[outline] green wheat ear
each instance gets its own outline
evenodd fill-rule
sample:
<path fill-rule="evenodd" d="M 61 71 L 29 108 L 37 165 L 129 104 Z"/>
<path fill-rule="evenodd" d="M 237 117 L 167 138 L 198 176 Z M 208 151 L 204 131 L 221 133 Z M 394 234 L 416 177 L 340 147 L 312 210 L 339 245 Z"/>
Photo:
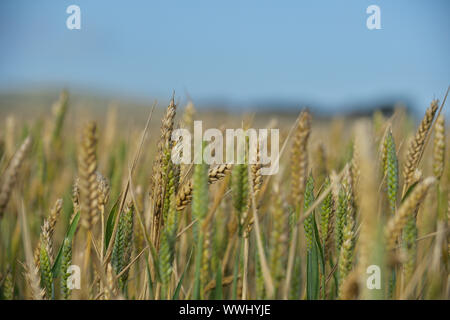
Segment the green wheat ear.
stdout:
<path fill-rule="evenodd" d="M 320 222 L 321 238 L 322 244 L 325 248 L 326 241 L 330 232 L 331 232 L 330 227 L 330 223 L 332 216 L 333 212 L 332 211 L 333 207 L 332 194 L 330 191 L 327 196 L 325 198 L 320 208 Z M 330 185 L 330 180 L 331 179 L 327 178 L 324 183 L 323 188 L 324 190 L 328 188 Z"/>
<path fill-rule="evenodd" d="M 314 212 L 313 212 L 305 219 L 304 224 L 305 235 L 306 239 L 307 251 L 310 251 L 312 248 L 313 235 L 314 229 L 313 231 Z M 307 180 L 306 185 L 304 201 L 304 209 L 306 210 L 311 206 L 314 201 L 314 181 L 312 175 L 310 175 Z"/>
<path fill-rule="evenodd" d="M 394 214 L 396 209 L 397 196 L 398 190 L 398 161 L 396 153 L 396 149 L 394 139 L 390 129 L 384 141 L 384 153 L 385 151 L 383 167 L 384 174 L 386 178 L 387 184 L 387 195 L 390 207 L 391 213 Z"/>
<path fill-rule="evenodd" d="M 134 216 L 134 205 L 129 205 L 128 209 L 125 213 L 125 222 L 126 226 L 125 231 L 125 239 L 123 256 L 122 261 L 122 267 L 121 271 L 126 267 L 127 267 L 130 262 L 131 255 L 133 242 L 133 238 Z M 119 279 L 119 287 L 122 291 L 126 292 L 126 287 L 129 271 L 129 267 L 121 276 Z"/>
<path fill-rule="evenodd" d="M 353 216 L 349 215 L 345 226 L 343 230 L 343 241 L 340 252 L 339 259 L 339 276 L 338 274 L 339 280 L 339 296 L 341 296 L 342 290 L 342 285 L 343 281 L 347 278 L 352 268 L 353 263 L 354 249 L 355 244 L 354 223 Z"/>
<path fill-rule="evenodd" d="M 193 219 L 198 219 L 198 223 L 194 224 L 194 236 L 196 239 L 200 223 L 206 216 L 208 209 L 208 166 L 204 163 L 196 164 L 194 168 L 193 180 L 192 203 L 192 213 Z"/>
<path fill-rule="evenodd" d="M 232 183 L 232 190 L 233 206 L 237 215 L 239 226 L 241 223 L 241 219 L 244 213 L 247 208 L 248 200 L 248 168 L 246 164 L 238 164 L 233 167 L 231 175 Z"/>
<path fill-rule="evenodd" d="M 53 275 L 51 269 L 50 261 L 47 250 L 45 245 L 41 245 L 39 258 L 40 262 L 41 278 L 41 284 L 45 289 L 45 293 L 47 298 L 50 299 L 52 296 L 53 279 Z"/>
<path fill-rule="evenodd" d="M 7 273 L 4 279 L 2 288 L 3 298 L 6 300 L 13 300 L 14 296 L 14 284 L 11 270 L 8 267 Z"/>
<path fill-rule="evenodd" d="M 70 274 L 68 271 L 69 266 L 71 265 L 72 257 L 72 246 L 71 241 L 68 240 L 70 239 L 65 238 L 63 245 L 62 253 L 61 270 L 60 274 L 61 274 L 60 284 L 62 297 L 66 300 L 70 298 L 71 291 L 67 285 L 68 277 L 69 279 Z"/>
<path fill-rule="evenodd" d="M 168 213 L 170 209 L 170 201 L 171 197 L 176 191 L 177 186 L 179 181 L 179 165 L 174 164 L 170 159 L 171 154 L 170 149 L 165 150 L 165 155 L 163 163 L 163 170 L 167 176 L 166 181 L 166 189 L 164 194 L 163 215 L 163 221 L 165 221 L 167 217 Z"/>
<path fill-rule="evenodd" d="M 405 279 L 408 283 L 411 278 L 415 268 L 417 251 L 417 236 L 418 232 L 416 222 L 416 216 L 413 214 L 408 217 L 408 220 L 404 228 L 402 237 L 403 243 L 406 253 L 406 261 L 403 266 L 404 268 L 404 273 Z"/>
<path fill-rule="evenodd" d="M 193 227 L 193 234 L 196 245 L 194 280 L 192 299 L 201 299 L 201 282 L 200 278 L 203 247 L 203 232 L 201 226 L 203 225 L 203 221 L 207 214 L 208 210 L 208 166 L 203 162 L 195 165 L 194 169 L 193 180 L 192 203 L 192 215 L 193 219 L 197 219 L 197 223 Z"/>
<path fill-rule="evenodd" d="M 336 209 L 336 219 L 335 223 L 336 227 L 336 250 L 338 256 L 342 246 L 343 240 L 343 231 L 346 223 L 347 209 L 348 207 L 347 198 L 344 190 L 341 186 L 339 189 L 338 199 Z"/>
<path fill-rule="evenodd" d="M 175 195 L 170 196 L 170 205 L 167 216 L 165 228 L 162 234 L 161 243 L 159 254 L 160 272 L 162 283 L 167 286 L 169 283 L 172 272 L 172 267 L 173 261 L 175 254 L 175 244 L 178 221 L 178 215 L 176 209 Z"/>
<path fill-rule="evenodd" d="M 129 204 L 124 212 L 121 213 L 119 218 L 118 233 L 115 239 L 113 250 L 112 263 L 115 273 L 118 274 L 129 264 L 131 255 L 132 247 L 133 226 L 134 208 L 133 204 Z M 126 288 L 126 283 L 128 276 L 129 269 L 126 270 L 119 279 L 119 287 L 123 292 Z"/>

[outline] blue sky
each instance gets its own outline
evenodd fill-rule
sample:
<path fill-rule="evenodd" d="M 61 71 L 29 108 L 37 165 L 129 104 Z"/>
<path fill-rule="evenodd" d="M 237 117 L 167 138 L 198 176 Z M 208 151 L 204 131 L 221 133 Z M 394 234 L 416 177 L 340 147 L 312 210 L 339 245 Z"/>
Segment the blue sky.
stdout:
<path fill-rule="evenodd" d="M 22 88 L 63 87 L 127 96 L 164 98 L 170 96 L 174 88 L 181 97 L 187 92 L 194 99 L 225 99 L 243 104 L 258 101 L 280 99 L 316 103 L 330 109 L 386 97 L 407 97 L 419 111 L 426 108 L 432 98 L 441 98 L 450 83 L 450 18 L 450 0 L 420 0 L 272 1 L 260 0 L 196 1 L 108 1 L 104 0 L 38 1 L 0 1 L 0 91 L 17 90 Z M 66 9 L 71 3 L 81 7 L 81 30 L 67 30 L 66 25 Z M 366 7 L 376 3 L 381 9 L 381 30 L 367 30 L 366 25 Z"/>

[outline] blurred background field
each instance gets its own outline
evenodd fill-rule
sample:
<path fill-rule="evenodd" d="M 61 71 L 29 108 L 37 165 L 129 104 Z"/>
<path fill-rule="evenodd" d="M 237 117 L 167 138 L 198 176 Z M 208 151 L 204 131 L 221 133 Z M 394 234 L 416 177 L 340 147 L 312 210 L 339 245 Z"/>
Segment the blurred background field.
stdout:
<path fill-rule="evenodd" d="M 181 1 L 136 1 L 131 5 L 121 1 L 112 4 L 108 1 L 77 1 L 81 11 L 81 30 L 69 30 L 66 26 L 66 8 L 73 3 L 66 0 L 56 2 L 47 0 L 32 2 L 20 0 L 1 2 L 0 7 L 0 90 L 1 94 L 57 93 L 65 87 L 74 95 L 99 96 L 110 100 L 141 101 L 151 104 L 155 98 L 165 105 L 174 89 L 180 99 L 192 99 L 198 109 L 216 106 L 237 110 L 261 108 L 276 112 L 282 109 L 297 109 L 307 106 L 319 113 L 333 114 L 400 102 L 414 110 L 419 118 L 432 99 L 442 97 L 449 82 L 450 62 L 450 46 L 447 40 L 450 27 L 446 14 L 450 8 L 448 1 L 368 1 L 350 0 L 343 4 L 337 1 L 285 1 L 275 4 L 270 1 L 257 1 L 213 3 L 201 0 L 189 5 Z M 381 30 L 367 30 L 367 6 L 377 4 L 381 13 Z"/>

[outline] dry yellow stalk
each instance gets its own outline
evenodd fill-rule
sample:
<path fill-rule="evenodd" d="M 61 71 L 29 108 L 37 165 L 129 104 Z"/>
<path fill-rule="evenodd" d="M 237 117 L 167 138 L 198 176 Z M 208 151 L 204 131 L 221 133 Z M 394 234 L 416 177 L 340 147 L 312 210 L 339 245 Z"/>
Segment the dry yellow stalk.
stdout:
<path fill-rule="evenodd" d="M 360 221 L 359 248 L 358 271 L 361 283 L 364 283 L 366 276 L 366 269 L 369 265 L 379 263 L 374 254 L 378 243 L 377 235 L 378 227 L 380 223 L 377 207 L 378 201 L 373 195 L 377 193 L 379 181 L 378 176 L 378 171 L 374 170 L 376 158 L 372 151 L 376 150 L 373 137 L 371 133 L 369 122 L 359 121 L 356 126 L 355 150 L 357 150 L 356 155 L 354 154 L 356 161 L 352 161 L 352 171 L 353 177 L 359 177 L 358 182 L 358 189 L 357 198 L 359 217 Z M 364 298 L 372 298 L 373 292 L 369 292 L 364 286 L 361 286 L 361 296 Z M 365 172 L 361 176 L 359 172 Z"/>

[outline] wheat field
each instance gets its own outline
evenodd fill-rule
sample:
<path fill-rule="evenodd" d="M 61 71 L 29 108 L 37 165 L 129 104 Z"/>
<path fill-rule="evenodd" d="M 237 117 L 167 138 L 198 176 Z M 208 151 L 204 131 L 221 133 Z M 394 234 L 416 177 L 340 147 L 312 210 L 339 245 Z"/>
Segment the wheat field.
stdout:
<path fill-rule="evenodd" d="M 277 119 L 276 115 L 263 118 L 252 115 L 228 117 L 224 123 L 195 109 L 194 104 L 178 105 L 173 99 L 166 108 L 149 106 L 145 111 L 148 120 L 130 125 L 123 121 L 114 107 L 92 115 L 87 112 L 73 116 L 73 105 L 67 92 L 62 92 L 49 112 L 27 119 L 12 109 L 0 122 L 0 299 L 7 299 L 295 299 L 448 299 L 450 295 L 449 262 L 450 166 L 448 162 L 450 139 L 442 110 L 446 99 L 431 101 L 422 119 L 415 120 L 404 108 L 397 107 L 391 116 L 378 111 L 371 116 L 355 118 L 344 117 L 316 120 L 313 109 L 299 109 L 298 119 Z M 262 164 L 174 165 L 170 156 L 174 145 L 170 138 L 175 127 L 191 130 L 195 119 L 211 126 L 235 128 L 275 127 L 280 129 L 279 172 L 273 175 L 261 175 Z"/>

